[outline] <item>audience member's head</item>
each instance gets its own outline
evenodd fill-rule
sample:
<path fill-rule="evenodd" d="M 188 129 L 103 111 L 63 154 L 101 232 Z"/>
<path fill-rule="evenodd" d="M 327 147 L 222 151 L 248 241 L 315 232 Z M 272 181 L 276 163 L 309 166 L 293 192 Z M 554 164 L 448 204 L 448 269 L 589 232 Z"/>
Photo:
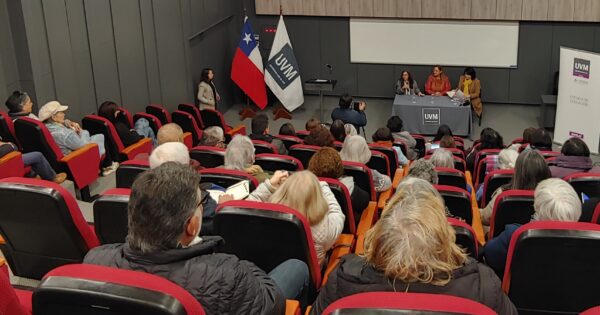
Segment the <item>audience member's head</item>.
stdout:
<path fill-rule="evenodd" d="M 438 129 L 436 134 L 433 140 L 434 142 L 439 141 L 440 141 L 442 137 L 446 135 L 453 136 L 452 132 L 449 126 L 445 124 L 442 124 Z"/>
<path fill-rule="evenodd" d="M 490 149 L 503 149 L 504 147 L 503 138 L 498 132 L 491 128 L 484 128 L 480 135 L 480 143 L 479 150 Z"/>
<path fill-rule="evenodd" d="M 344 125 L 346 136 L 356 136 L 358 134 L 356 128 L 355 129 L 354 125 L 348 123 Z"/>
<path fill-rule="evenodd" d="M 402 119 L 398 116 L 393 116 L 389 118 L 386 125 L 390 130 L 393 133 L 397 133 L 402 131 L 403 127 L 403 123 Z"/>
<path fill-rule="evenodd" d="M 31 113 L 32 111 L 33 103 L 31 99 L 27 93 L 19 91 L 14 91 L 8 98 L 5 103 L 10 113 Z"/>
<path fill-rule="evenodd" d="M 389 128 L 385 127 L 380 127 L 382 128 L 378 128 L 372 136 L 372 140 L 375 142 L 384 141 L 394 142 L 394 139 L 391 132 Z"/>
<path fill-rule="evenodd" d="M 343 161 L 347 161 L 356 162 L 360 163 L 365 164 L 370 160 L 371 156 L 371 152 L 366 141 L 363 137 L 359 136 L 347 136 L 343 144 L 342 149 L 340 152 L 340 155 Z"/>
<path fill-rule="evenodd" d="M 320 177 L 330 178 L 337 179 L 343 176 L 344 172 L 344 167 L 340 155 L 337 150 L 329 147 L 323 147 L 314 154 L 309 161 L 308 170 L 312 172 L 315 176 Z"/>
<path fill-rule="evenodd" d="M 153 169 L 167 162 L 175 162 L 189 166 L 190 158 L 188 149 L 186 145 L 180 142 L 167 142 L 156 147 L 152 152 L 149 158 L 150 169 Z"/>
<path fill-rule="evenodd" d="M 183 142 L 183 131 L 179 125 L 175 123 L 169 123 L 164 125 L 158 130 L 157 137 L 157 141 L 158 145 L 170 142 Z"/>
<path fill-rule="evenodd" d="M 456 143 L 453 136 L 448 135 L 444 135 L 440 140 L 440 148 L 456 148 Z"/>
<path fill-rule="evenodd" d="M 538 184 L 535 190 L 534 201 L 534 211 L 535 209 L 534 219 L 542 221 L 554 221 L 577 222 L 580 218 L 582 210 L 582 204 L 576 192 L 571 185 L 561 179 L 555 178 L 551 178 L 542 181 Z"/>
<path fill-rule="evenodd" d="M 242 171 L 245 171 L 248 167 L 252 166 L 255 160 L 255 150 L 252 142 L 250 138 L 246 136 L 242 135 L 236 135 L 230 142 L 227 147 L 224 159 L 224 168 Z"/>
<path fill-rule="evenodd" d="M 518 158 L 519 154 L 516 150 L 512 149 L 502 149 L 498 155 L 498 161 L 497 168 L 502 170 L 505 169 L 514 169 Z"/>
<path fill-rule="evenodd" d="M 406 178 L 400 184 L 395 194 L 389 201 L 378 222 L 367 233 L 365 240 L 365 256 L 367 261 L 378 270 L 382 271 L 388 279 L 396 279 L 406 283 L 430 283 L 436 285 L 445 285 L 451 280 L 453 270 L 460 268 L 466 261 L 466 254 L 455 243 L 455 233 L 452 227 L 448 224 L 443 200 L 431 185 L 424 180 L 413 178 Z"/>
<path fill-rule="evenodd" d="M 438 184 L 438 176 L 435 170 L 435 165 L 431 161 L 423 159 L 416 160 L 412 163 L 409 168 L 408 175 L 409 176 L 422 179 L 432 184 Z"/>
<path fill-rule="evenodd" d="M 204 146 L 212 146 L 221 148 L 225 148 L 225 138 L 224 133 L 222 128 L 218 126 L 213 126 L 206 128 L 203 132 L 202 136 L 199 143 Z"/>
<path fill-rule="evenodd" d="M 116 122 L 117 116 L 119 109 L 118 105 L 114 102 L 110 101 L 106 101 L 102 103 L 98 109 L 98 116 L 102 117 L 114 123 Z"/>
<path fill-rule="evenodd" d="M 346 134 L 345 126 L 343 121 L 339 120 L 334 120 L 330 127 L 330 131 L 336 141 L 338 141 L 342 142 L 345 140 Z"/>
<path fill-rule="evenodd" d="M 308 120 L 305 125 L 305 130 L 310 131 L 315 128 L 319 126 L 321 126 L 321 121 L 318 119 L 313 117 Z"/>
<path fill-rule="evenodd" d="M 523 137 L 524 144 L 525 143 L 531 143 L 533 133 L 535 132 L 536 128 L 532 127 L 527 127 L 529 128 L 524 129 L 522 137 Z"/>
<path fill-rule="evenodd" d="M 551 151 L 552 149 L 552 138 L 549 132 L 544 128 L 537 128 L 533 133 L 531 137 L 531 142 L 530 144 L 532 148 L 544 151 Z"/>
<path fill-rule="evenodd" d="M 128 205 L 128 230 L 127 243 L 134 252 L 144 254 L 170 250 L 183 246 L 187 246 L 199 234 L 202 220 L 201 192 L 198 186 L 200 175 L 188 166 L 172 162 L 168 162 L 154 169 L 144 172 L 138 176 L 133 184 Z"/>
<path fill-rule="evenodd" d="M 551 177 L 551 172 L 545 160 L 540 153 L 534 150 L 526 150 L 519 154 L 515 166 L 515 170 L 512 181 L 508 186 L 509 189 L 534 190 L 539 182 L 540 182 Z"/>
<path fill-rule="evenodd" d="M 339 102 L 339 107 L 347 109 L 347 108 L 351 108 L 353 101 L 353 97 L 347 93 L 345 93 L 340 97 Z"/>
<path fill-rule="evenodd" d="M 264 114 L 257 114 L 256 116 L 252 118 L 251 123 L 251 128 L 252 134 L 257 135 L 263 135 L 269 133 L 269 122 L 268 117 Z"/>
<path fill-rule="evenodd" d="M 436 167 L 450 168 L 454 168 L 454 160 L 452 152 L 443 148 L 439 148 L 439 149 L 434 150 L 434 152 L 430 159 L 430 162 Z"/>
<path fill-rule="evenodd" d="M 296 172 L 290 176 L 285 181 L 275 192 L 270 199 L 270 203 L 282 204 L 296 210 L 304 216 L 311 226 L 320 223 L 328 212 L 328 205 L 322 194 L 320 184 L 316 176 L 308 170 Z"/>
<path fill-rule="evenodd" d="M 279 130 L 279 135 L 296 136 L 297 136 L 294 126 L 290 123 L 286 123 L 282 125 Z"/>
<path fill-rule="evenodd" d="M 582 139 L 578 138 L 569 138 L 564 144 L 561 150 L 561 153 L 566 156 L 577 156 L 590 157 L 590 151 L 586 143 Z"/>
<path fill-rule="evenodd" d="M 311 128 L 309 135 L 304 138 L 304 144 L 324 147 L 325 146 L 333 146 L 334 140 L 335 140 L 333 136 L 329 130 L 325 127 L 321 125 L 312 129 Z"/>
<path fill-rule="evenodd" d="M 41 121 L 47 123 L 56 123 L 63 124 L 65 121 L 65 112 L 68 108 L 68 106 L 64 105 L 57 101 L 50 101 L 44 105 L 39 109 L 38 116 Z"/>

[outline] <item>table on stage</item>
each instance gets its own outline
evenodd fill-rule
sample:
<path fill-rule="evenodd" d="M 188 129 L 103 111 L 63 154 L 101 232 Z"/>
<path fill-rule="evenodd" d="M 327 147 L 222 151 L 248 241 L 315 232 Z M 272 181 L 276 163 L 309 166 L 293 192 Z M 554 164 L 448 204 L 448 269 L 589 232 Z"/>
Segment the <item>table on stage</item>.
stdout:
<path fill-rule="evenodd" d="M 472 128 L 472 119 L 471 106 L 460 106 L 460 103 L 446 96 L 434 96 L 396 95 L 393 103 L 392 114 L 402 117 L 404 130 L 413 133 L 427 135 L 435 135 L 440 125 L 445 124 L 450 127 L 454 135 L 461 136 L 471 136 Z"/>

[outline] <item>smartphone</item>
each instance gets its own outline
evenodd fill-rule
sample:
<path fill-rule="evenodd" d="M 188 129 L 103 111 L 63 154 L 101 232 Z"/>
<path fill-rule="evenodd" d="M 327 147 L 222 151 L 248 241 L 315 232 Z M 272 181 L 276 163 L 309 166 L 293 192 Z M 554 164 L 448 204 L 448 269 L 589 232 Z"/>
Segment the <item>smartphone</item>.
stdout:
<path fill-rule="evenodd" d="M 440 144 L 438 143 L 432 143 L 430 148 L 433 150 L 433 149 L 437 149 L 440 148 Z"/>
<path fill-rule="evenodd" d="M 586 194 L 582 192 L 581 195 L 581 199 L 583 204 L 584 203 L 589 200 L 589 198 Z"/>

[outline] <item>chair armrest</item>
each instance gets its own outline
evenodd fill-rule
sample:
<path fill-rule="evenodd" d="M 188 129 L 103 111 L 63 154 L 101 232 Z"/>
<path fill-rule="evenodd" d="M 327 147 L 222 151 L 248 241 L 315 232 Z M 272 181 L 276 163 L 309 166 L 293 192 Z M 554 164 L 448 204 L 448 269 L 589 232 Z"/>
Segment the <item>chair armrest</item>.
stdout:
<path fill-rule="evenodd" d="M 364 254 L 364 246 L 365 234 L 362 234 L 357 236 L 356 244 L 355 248 L 355 252 L 353 252 L 357 255 L 361 255 Z"/>
<path fill-rule="evenodd" d="M 393 188 L 389 188 L 389 189 L 380 193 L 378 203 L 377 209 L 383 209 L 386 205 L 389 199 L 391 198 L 392 194 Z"/>
<path fill-rule="evenodd" d="M 310 305 L 308 306 L 307 307 L 305 313 L 305 315 L 310 315 L 311 309 L 312 311 L 312 306 Z"/>
<path fill-rule="evenodd" d="M 183 142 L 188 148 L 188 150 L 192 150 L 190 149 L 193 148 L 195 144 L 193 142 L 193 137 L 191 132 L 184 132 L 183 137 Z"/>
<path fill-rule="evenodd" d="M 285 315 L 301 315 L 301 311 L 299 302 L 295 300 L 286 300 Z"/>
<path fill-rule="evenodd" d="M 338 263 L 341 257 L 352 252 L 352 249 L 354 245 L 354 235 L 348 234 L 341 234 L 334 245 L 333 244 L 333 249 L 326 269 L 323 278 L 321 287 L 325 285 L 329 274 L 334 270 Z"/>
<path fill-rule="evenodd" d="M 63 157 L 60 161 L 61 163 L 65 164 L 65 167 L 74 183 L 76 188 L 80 189 L 85 187 L 96 180 L 99 172 L 100 160 L 98 145 L 94 143 L 90 143 L 78 149 Z"/>
<path fill-rule="evenodd" d="M 12 151 L 0 158 L 0 164 L 4 163 L 12 159 L 17 157 L 21 157 L 22 155 L 22 153 L 18 151 Z"/>
<path fill-rule="evenodd" d="M 133 158 L 139 154 L 145 153 L 149 154 L 152 150 L 152 143 L 150 138 L 143 138 L 137 142 L 125 148 L 120 152 L 121 154 L 126 156 L 128 160 Z"/>
<path fill-rule="evenodd" d="M 236 134 L 246 135 L 246 129 L 245 125 L 241 124 L 232 128 L 229 130 L 225 132 L 231 136 L 232 136 Z"/>
<path fill-rule="evenodd" d="M 472 223 L 471 225 L 476 235 L 478 242 L 479 240 L 479 245 L 485 244 L 485 234 L 483 229 L 483 225 L 481 219 L 479 208 L 476 198 L 476 190 L 474 189 L 471 175 L 470 171 L 465 171 L 465 177 L 467 184 L 471 189 L 471 193 L 472 219 Z"/>
<path fill-rule="evenodd" d="M 25 175 L 25 168 L 22 157 L 22 153 L 18 151 L 13 151 L 3 156 L 0 160 L 0 178 L 13 177 L 21 177 Z"/>
<path fill-rule="evenodd" d="M 360 221 L 358 225 L 356 231 L 356 236 L 366 233 L 366 231 L 370 229 L 375 222 L 376 221 L 375 217 L 377 210 L 377 204 L 374 202 L 369 202 L 369 204 L 366 209 L 365 209 L 361 215 Z"/>
<path fill-rule="evenodd" d="M 0 273 L 4 273 L 7 277 L 9 276 L 8 267 L 4 258 L 0 258 Z"/>
<path fill-rule="evenodd" d="M 95 148 L 96 155 L 98 155 L 98 161 L 99 159 L 99 152 L 98 145 L 94 143 L 90 143 L 83 146 L 78 149 L 73 151 L 69 154 L 63 157 L 60 161 L 66 163 L 76 159 L 81 156 L 89 154 L 89 152 Z"/>
<path fill-rule="evenodd" d="M 394 191 L 395 191 L 400 182 L 404 177 L 404 173 L 407 168 L 408 170 L 408 165 L 401 169 L 396 169 L 392 183 L 392 187 Z"/>

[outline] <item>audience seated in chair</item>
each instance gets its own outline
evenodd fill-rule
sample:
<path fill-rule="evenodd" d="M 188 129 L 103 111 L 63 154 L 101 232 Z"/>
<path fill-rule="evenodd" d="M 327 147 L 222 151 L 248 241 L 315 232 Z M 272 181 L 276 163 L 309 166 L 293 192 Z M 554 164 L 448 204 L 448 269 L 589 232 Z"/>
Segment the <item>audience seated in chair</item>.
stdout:
<path fill-rule="evenodd" d="M 65 181 L 67 177 L 67 174 L 63 172 L 57 174 L 42 153 L 35 151 L 34 152 L 24 153 L 22 155 L 23 164 L 32 168 L 34 174 L 30 174 L 33 176 L 37 175 L 41 177 L 42 179 L 52 181 L 59 184 Z M 9 142 L 3 142 L 0 136 L 0 158 L 4 157 L 4 156 L 13 151 L 18 151 L 18 147 L 14 144 Z"/>
<path fill-rule="evenodd" d="M 443 148 L 435 149 L 429 161 L 436 167 L 449 168 L 454 168 L 454 161 L 452 152 Z"/>
<path fill-rule="evenodd" d="M 225 149 L 226 148 L 225 139 L 224 133 L 222 128 L 217 126 L 212 126 L 205 129 L 198 145 L 205 146 L 212 146 Z"/>
<path fill-rule="evenodd" d="M 289 123 L 286 123 L 282 125 L 279 130 L 279 135 L 293 136 L 296 137 L 297 135 L 294 127 L 293 124 Z"/>
<path fill-rule="evenodd" d="M 582 211 L 582 205 L 580 200 L 572 186 L 563 180 L 556 178 L 552 178 L 541 181 L 535 189 L 534 206 L 534 215 L 532 220 L 537 221 L 552 221 L 577 222 L 580 218 Z M 485 259 L 485 263 L 495 270 L 496 274 L 501 278 L 503 277 L 509 245 L 513 234 L 522 224 L 509 224 L 501 234 L 494 238 L 488 241 L 483 250 L 483 256 Z"/>
<path fill-rule="evenodd" d="M 348 136 L 345 140 L 340 155 L 343 161 L 357 162 L 364 164 L 368 163 L 371 157 L 371 152 L 364 138 L 360 136 Z M 377 170 L 371 169 L 375 191 L 380 192 L 387 190 L 391 187 L 391 180 L 389 176 L 379 173 Z"/>
<path fill-rule="evenodd" d="M 503 191 L 510 190 L 533 190 L 536 188 L 537 184 L 546 179 L 551 177 L 550 171 L 543 157 L 536 150 L 528 150 L 520 153 L 515 164 L 515 171 L 512 179 L 510 183 L 499 188 L 494 192 L 491 199 L 488 203 L 485 208 L 481 209 L 481 217 L 483 225 L 489 225 L 491 217 L 493 213 L 493 209 L 496 199 Z"/>
<path fill-rule="evenodd" d="M 477 155 L 480 151 L 490 149 L 504 149 L 503 137 L 496 131 L 491 128 L 484 128 L 480 134 L 480 139 L 479 145 L 475 148 L 473 148 L 466 158 L 467 169 L 471 171 L 474 175 L 477 165 L 475 165 Z"/>
<path fill-rule="evenodd" d="M 408 176 L 425 180 L 431 184 L 438 184 L 438 176 L 436 171 L 435 166 L 430 160 L 426 160 L 422 158 L 412 163 L 408 171 Z"/>
<path fill-rule="evenodd" d="M 285 171 L 276 171 L 272 177 L 259 185 L 249 196 L 247 200 L 268 202 L 286 205 L 294 209 L 303 215 L 310 224 L 318 261 L 322 266 L 326 260 L 327 252 L 334 244 L 342 232 L 344 225 L 345 217 L 334 195 L 331 191 L 327 183 L 318 181 L 317 177 L 309 171 L 301 171 L 290 175 Z"/>
<path fill-rule="evenodd" d="M 537 128 L 531 135 L 531 141 L 529 146 L 530 148 L 542 151 L 552 151 L 552 137 L 550 133 L 544 128 Z"/>
<path fill-rule="evenodd" d="M 456 143 L 453 136 L 447 135 L 445 135 L 440 139 L 439 146 L 440 144 L 440 148 L 456 148 Z"/>
<path fill-rule="evenodd" d="M 340 120 L 335 120 L 331 125 L 329 130 L 332 135 L 333 136 L 335 141 L 338 141 L 343 143 L 347 135 L 346 132 L 344 122 Z"/>
<path fill-rule="evenodd" d="M 5 103 L 5 104 L 9 110 L 8 114 L 12 120 L 22 117 L 27 117 L 38 120 L 40 119 L 32 112 L 33 108 L 33 103 L 30 97 L 26 92 L 18 91 L 14 91 L 8 98 Z"/>
<path fill-rule="evenodd" d="M 333 136 L 329 130 L 325 127 L 321 125 L 318 126 L 311 129 L 309 135 L 305 137 L 304 142 L 305 145 L 310 145 L 322 147 L 332 147 L 335 140 Z"/>
<path fill-rule="evenodd" d="M 313 118 L 308 119 L 306 123 L 305 124 L 305 130 L 309 132 L 314 128 L 315 128 L 322 125 L 320 120 L 316 118 L 313 117 Z"/>
<path fill-rule="evenodd" d="M 407 158 L 410 160 L 414 160 L 418 158 L 418 153 L 415 148 L 416 146 L 416 141 L 409 132 L 403 130 L 403 123 L 402 119 L 398 116 L 393 116 L 388 119 L 386 127 L 390 129 L 394 140 L 399 140 L 405 143 L 408 149 L 407 154 Z"/>
<path fill-rule="evenodd" d="M 146 137 L 152 139 L 153 143 L 156 144 L 156 138 L 152 129 L 147 119 L 143 118 L 138 119 L 135 123 L 134 129 L 130 129 L 127 121 L 127 117 L 124 116 L 119 109 L 116 103 L 109 101 L 105 101 L 100 106 L 98 110 L 98 116 L 102 117 L 110 121 L 114 126 L 121 141 L 125 147 L 127 147 Z"/>
<path fill-rule="evenodd" d="M 181 127 L 175 123 L 170 123 L 162 126 L 159 130 L 157 134 L 157 144 L 160 145 L 169 142 L 183 142 L 184 133 Z"/>
<path fill-rule="evenodd" d="M 501 150 L 499 154 L 488 157 L 488 161 L 487 166 L 486 175 L 491 172 L 495 170 L 501 170 L 514 169 L 519 153 L 512 147 L 505 149 Z M 477 189 L 476 197 L 478 201 L 482 199 L 483 193 L 483 182 Z"/>
<path fill-rule="evenodd" d="M 574 173 L 580 173 L 584 172 L 595 173 L 600 173 L 600 167 L 592 165 L 594 164 L 590 157 L 590 151 L 586 143 L 582 140 L 578 138 L 571 138 L 564 143 L 561 150 L 561 155 L 555 158 L 550 165 L 550 170 L 553 177 L 562 178 Z"/>
<path fill-rule="evenodd" d="M 455 234 L 453 228 L 448 224 L 444 209 L 444 202 L 433 186 L 422 179 L 409 178 L 399 184 L 396 194 L 390 199 L 379 220 L 367 233 L 365 240 L 365 253 L 361 256 L 353 254 L 343 256 L 336 269 L 332 271 L 326 283 L 312 307 L 312 314 L 320 314 L 332 302 L 349 295 L 370 291 L 384 291 L 447 294 L 467 298 L 488 306 L 499 314 L 517 314 L 516 309 L 502 290 L 500 281 L 490 268 L 469 257 L 455 243 Z"/>
<path fill-rule="evenodd" d="M 277 150 L 277 154 L 287 155 L 287 149 L 282 141 L 269 134 L 269 122 L 268 117 L 264 114 L 259 114 L 252 118 L 251 124 L 251 128 L 252 132 L 248 137 L 252 140 L 258 140 L 267 142 L 273 144 Z"/>
<path fill-rule="evenodd" d="M 228 145 L 225 154 L 224 163 L 223 168 L 243 171 L 255 177 L 259 182 L 263 182 L 270 177 L 260 166 L 254 165 L 255 157 L 255 151 L 253 143 L 249 137 L 242 135 L 235 135 Z"/>
<path fill-rule="evenodd" d="M 399 146 L 393 146 L 394 138 L 389 128 L 385 127 L 377 129 L 375 133 L 372 135 L 372 139 L 375 145 L 393 148 L 396 152 L 398 159 L 398 165 L 404 166 L 408 164 L 409 162 L 405 155 L 404 155 L 401 150 Z"/>
<path fill-rule="evenodd" d="M 285 306 L 285 299 L 297 299 L 308 282 L 308 268 L 304 262 L 292 259 L 284 262 L 267 274 L 250 262 L 241 260 L 232 255 L 214 252 L 224 240 L 218 236 L 198 236 L 201 230 L 202 212 L 202 193 L 198 186 L 200 175 L 184 165 L 168 162 L 157 168 L 141 174 L 134 183 L 128 208 L 129 230 L 126 243 L 105 245 L 92 250 L 86 255 L 84 263 L 102 265 L 131 270 L 142 271 L 161 276 L 181 286 L 189 292 L 200 302 L 207 314 L 282 314 Z"/>

